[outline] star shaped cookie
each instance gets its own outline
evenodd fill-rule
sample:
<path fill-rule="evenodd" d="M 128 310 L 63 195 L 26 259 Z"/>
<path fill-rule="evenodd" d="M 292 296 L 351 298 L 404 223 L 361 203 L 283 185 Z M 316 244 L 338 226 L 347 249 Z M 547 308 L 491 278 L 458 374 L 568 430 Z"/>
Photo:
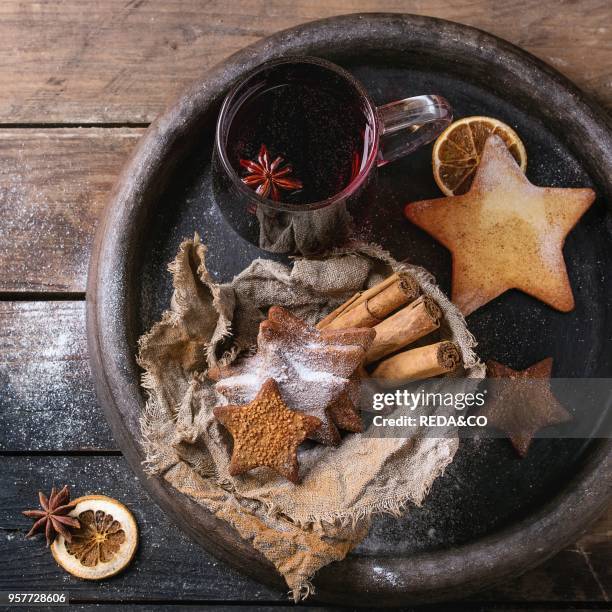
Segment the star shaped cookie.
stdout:
<path fill-rule="evenodd" d="M 277 385 L 273 379 L 268 379 L 264 383 L 254 399 L 245 406 L 230 405 L 215 407 L 213 411 L 215 416 L 233 436 L 234 444 L 229 469 L 230 475 L 239 475 L 257 467 L 267 466 L 293 483 L 297 483 L 299 469 L 297 450 L 299 446 L 321 423 L 319 419 L 289 409 L 283 400 Z"/>
<path fill-rule="evenodd" d="M 571 420 L 571 416 L 553 395 L 550 385 L 553 358 L 547 358 L 521 371 L 516 371 L 495 361 L 487 362 L 488 377 L 494 379 L 503 379 L 498 384 L 494 382 L 486 404 L 480 414 L 487 417 L 488 425 L 505 432 L 521 457 L 526 456 L 534 435 L 542 428 Z"/>
<path fill-rule="evenodd" d="M 356 406 L 359 395 L 359 378 L 357 374 L 375 334 L 374 330 L 367 328 L 319 331 L 279 306 L 270 307 L 267 319 L 260 324 L 256 354 L 216 371 L 209 371 L 209 377 L 218 380 L 215 389 L 231 402 L 247 402 L 253 398 L 263 382 L 269 378 L 276 380 L 283 397 L 290 408 L 318 418 L 321 422 L 320 428 L 310 434 L 310 438 L 327 445 L 337 445 L 341 441 L 338 428 L 360 432 L 363 428 Z"/>
<path fill-rule="evenodd" d="M 574 308 L 574 300 L 562 252 L 565 238 L 594 200 L 596 195 L 592 189 L 544 188 L 531 185 L 500 138 L 493 134 L 487 140 L 470 190 L 462 195 L 409 203 L 405 209 L 405 217 L 440 241 L 452 254 L 452 300 L 466 316 L 509 289 L 518 289 L 565 313 Z"/>

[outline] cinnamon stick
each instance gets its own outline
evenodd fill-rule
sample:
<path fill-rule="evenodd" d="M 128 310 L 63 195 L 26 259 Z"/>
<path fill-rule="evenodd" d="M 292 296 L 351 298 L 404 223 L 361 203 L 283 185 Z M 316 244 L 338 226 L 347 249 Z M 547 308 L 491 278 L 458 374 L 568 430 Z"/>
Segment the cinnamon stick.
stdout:
<path fill-rule="evenodd" d="M 381 362 L 372 373 L 372 377 L 392 383 L 420 380 L 447 373 L 456 369 L 461 360 L 460 351 L 454 343 L 449 341 L 443 341 L 438 343 L 405 351 L 389 358 Z"/>
<path fill-rule="evenodd" d="M 376 285 L 367 290 L 356 294 L 329 314 L 317 324 L 317 329 L 324 329 L 334 324 L 336 329 L 360 326 L 372 326 L 376 324 L 366 325 L 347 325 L 346 320 L 341 324 L 335 322 L 338 318 L 347 316 L 351 311 L 358 308 L 364 321 L 368 320 L 368 315 L 380 321 L 388 314 L 402 305 L 413 301 L 420 293 L 419 285 L 412 275 L 404 272 L 400 272 L 391 275 Z M 353 316 L 353 320 L 359 320 L 360 316 Z"/>
<path fill-rule="evenodd" d="M 315 327 L 320 330 L 323 329 L 349 308 L 360 296 L 362 292 L 358 292 L 330 313 L 319 322 Z"/>
<path fill-rule="evenodd" d="M 380 359 L 407 346 L 438 328 L 442 314 L 440 308 L 430 296 L 422 296 L 375 326 L 376 335 L 372 344 L 366 354 L 366 363 L 371 363 Z"/>
<path fill-rule="evenodd" d="M 393 284 L 401 281 L 415 293 L 414 297 L 416 298 L 419 293 L 419 287 L 417 282 L 411 274 L 404 272 L 399 272 L 391 275 L 376 285 L 368 289 L 361 293 L 357 300 L 352 303 L 349 308 L 355 308 L 355 307 L 378 294 Z"/>
<path fill-rule="evenodd" d="M 387 316 L 402 306 L 415 300 L 418 296 L 420 290 L 418 284 L 414 278 L 403 273 L 378 293 L 363 300 L 363 294 L 338 316 L 326 326 L 326 329 L 339 329 L 355 327 L 373 327 L 382 321 Z"/>

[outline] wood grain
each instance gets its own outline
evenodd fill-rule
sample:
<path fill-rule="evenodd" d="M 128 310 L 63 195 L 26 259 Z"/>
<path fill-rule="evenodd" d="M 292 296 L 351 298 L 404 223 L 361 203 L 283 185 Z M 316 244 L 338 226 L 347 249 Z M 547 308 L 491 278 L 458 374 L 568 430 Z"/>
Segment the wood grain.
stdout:
<path fill-rule="evenodd" d="M 179 91 L 210 67 L 241 48 L 279 30 L 315 19 L 352 12 L 381 11 L 414 13 L 446 18 L 484 29 L 521 46 L 557 68 L 611 109 L 612 105 L 612 6 L 608 0 L 561 1 L 499 0 L 389 0 L 383 4 L 376 0 L 246 0 L 240 2 L 187 0 L 130 0 L 35 2 L 4 0 L 0 1 L 0 56 L 7 59 L 0 63 L 0 123 L 55 123 L 150 122 Z"/>
<path fill-rule="evenodd" d="M 268 589 L 242 576 L 215 560 L 193 543 L 165 517 L 148 497 L 121 457 L 6 457 L 2 459 L 2 468 L 11 474 L 12 486 L 0 488 L 0 583 L 0 590 L 12 589 L 69 590 L 73 598 L 99 601 L 120 600 L 127 603 L 131 600 L 170 601 L 175 599 L 205 601 L 222 600 L 283 601 L 286 594 Z M 20 514 L 20 510 L 36 504 L 36 490 L 47 489 L 53 484 L 70 484 L 74 494 L 102 493 L 115 497 L 128 505 L 136 516 L 142 535 L 141 544 L 134 563 L 127 571 L 113 579 L 98 584 L 73 579 L 58 568 L 41 541 L 23 539 L 30 521 Z M 596 545 L 608 538 L 612 512 L 588 536 L 580 541 L 585 554 L 568 549 L 523 577 L 490 591 L 471 598 L 471 602 L 514 602 L 525 601 L 556 602 L 571 601 L 600 602 L 608 600 L 601 587 L 601 577 L 591 568 L 610 565 L 610 553 L 602 552 Z"/>
<path fill-rule="evenodd" d="M 116 448 L 108 425 L 101 412 L 96 399 L 88 363 L 85 330 L 85 302 L 0 302 L 0 451 L 68 451 Z"/>
<path fill-rule="evenodd" d="M 0 489 L 0 590 L 23 588 L 38 590 L 68 590 L 73 598 L 101 601 L 108 600 L 168 600 L 177 599 L 255 601 L 284 600 L 285 594 L 271 591 L 218 562 L 190 540 L 172 524 L 146 494 L 122 457 L 12 457 L 2 459 L 3 469 L 11 472 L 11 486 Z M 46 490 L 53 484 L 69 484 L 74 496 L 92 493 L 102 493 L 119 499 L 133 511 L 139 526 L 141 538 L 136 558 L 130 568 L 117 577 L 97 583 L 75 579 L 65 573 L 58 567 L 42 541 L 26 540 L 24 536 L 30 520 L 20 514 L 22 509 L 36 506 L 38 489 Z"/>
<path fill-rule="evenodd" d="M 85 449 L 111 450 L 115 448 L 107 425 L 97 405 L 88 368 L 84 331 L 84 302 L 0 302 L 0 412 L 3 418 L 0 433 L 0 450 L 11 453 L 49 450 L 70 452 Z M 216 572 L 224 572 L 208 556 L 177 529 L 168 526 L 167 520 L 149 500 L 121 457 L 6 457 L 1 458 L 3 474 L 11 474 L 11 486 L 0 488 L 0 531 L 7 536 L 0 540 L 0 588 L 26 587 L 34 576 L 39 576 L 32 585 L 42 589 L 57 587 L 61 574 L 44 550 L 20 539 L 26 522 L 17 512 L 36 488 L 67 482 L 80 492 L 101 491 L 118 497 L 138 509 L 139 518 L 148 521 L 153 516 L 164 524 L 159 544 L 154 538 L 137 563 L 140 568 L 151 568 L 155 577 L 161 563 L 159 546 L 178 546 L 178 563 L 190 580 L 197 568 L 210 567 Z M 608 512 L 583 538 L 540 568 L 471 600 L 480 601 L 514 600 L 537 601 L 606 601 L 612 584 L 610 537 L 612 533 L 612 505 Z M 126 597 L 144 597 L 135 572 L 127 582 L 113 583 L 113 598 L 126 591 Z M 167 579 L 154 594 L 169 598 L 181 596 L 173 587 L 167 592 Z M 20 566 L 5 574 L 1 559 L 22 559 Z M 214 596 L 227 599 L 234 587 L 224 582 Z M 192 591 L 194 597 L 210 597 L 210 592 Z M 242 578 L 258 593 L 266 589 Z M 217 579 L 211 575 L 211 581 L 201 579 L 211 588 Z M 193 580 L 188 589 L 204 589 Z M 79 595 L 95 596 L 94 590 Z M 250 597 L 248 589 L 240 595 Z"/>
<path fill-rule="evenodd" d="M 0 450 L 4 485 L 0 489 L 0 588 L 68 589 L 82 601 L 120 602 L 189 600 L 233 603 L 280 604 L 286 597 L 238 574 L 193 544 L 152 503 L 121 457 L 87 457 L 9 456 L 14 453 L 107 450 L 116 448 L 96 400 L 87 364 L 83 302 L 0 302 Z M 377 0 L 297 0 L 244 0 L 234 3 L 192 0 L 68 1 L 53 3 L 0 0 L 0 111 L 0 125 L 55 124 L 147 124 L 183 87 L 230 53 L 273 32 L 312 19 L 350 12 L 383 9 Z M 84 292 L 91 239 L 102 207 L 119 170 L 143 129 L 5 129 L 0 129 L 0 292 Z M 612 5 L 605 0 L 566 1 L 442 0 L 387 1 L 384 10 L 434 15 L 480 27 L 522 46 L 559 69 L 612 110 Z M 134 566 L 118 578 L 99 584 L 76 581 L 59 570 L 42 544 L 23 540 L 28 521 L 18 511 L 35 501 L 34 490 L 67 481 L 81 492 L 103 492 L 120 498 L 135 511 L 144 537 Z M 544 602 L 592 602 L 600 608 L 609 600 L 612 581 L 612 508 L 581 540 L 536 570 L 471 600 L 471 604 L 492 603 L 538 602 L 538 610 L 548 609 Z"/>
<path fill-rule="evenodd" d="M 42 291 L 83 292 L 85 288 L 90 247 L 96 224 L 121 167 L 143 131 L 139 129 L 8 129 L 0 130 L 0 271 L 0 291 Z"/>

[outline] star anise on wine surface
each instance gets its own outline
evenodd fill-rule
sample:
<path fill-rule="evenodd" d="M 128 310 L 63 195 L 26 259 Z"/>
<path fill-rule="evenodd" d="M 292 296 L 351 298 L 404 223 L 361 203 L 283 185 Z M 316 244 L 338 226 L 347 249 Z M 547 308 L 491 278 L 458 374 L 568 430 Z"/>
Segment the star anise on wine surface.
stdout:
<path fill-rule="evenodd" d="M 281 197 L 281 190 L 296 190 L 301 189 L 303 185 L 301 181 L 290 176 L 293 171 L 292 165 L 287 164 L 283 165 L 283 157 L 277 156 L 272 162 L 266 146 L 262 144 L 256 161 L 240 159 L 240 165 L 247 170 L 248 175 L 241 179 L 248 186 L 254 189 L 257 194 L 265 198 L 269 198 L 275 201 L 280 201 Z"/>
<path fill-rule="evenodd" d="M 66 484 L 59 492 L 53 487 L 49 498 L 43 492 L 39 492 L 39 498 L 41 509 L 23 511 L 23 515 L 37 520 L 25 537 L 30 537 L 40 532 L 44 531 L 48 547 L 59 532 L 69 543 L 72 539 L 72 535 L 69 528 L 79 529 L 80 525 L 79 521 L 75 518 L 66 515 L 74 508 L 76 502 L 70 502 L 70 493 L 69 488 Z"/>

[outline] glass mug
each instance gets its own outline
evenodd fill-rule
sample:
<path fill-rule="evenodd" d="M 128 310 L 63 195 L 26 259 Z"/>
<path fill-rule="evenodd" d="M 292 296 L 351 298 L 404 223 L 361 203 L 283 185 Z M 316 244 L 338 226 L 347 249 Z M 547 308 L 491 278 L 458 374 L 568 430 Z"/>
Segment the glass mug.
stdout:
<path fill-rule="evenodd" d="M 215 200 L 227 222 L 240 236 L 259 247 L 271 252 L 304 255 L 321 253 L 341 243 L 350 236 L 352 225 L 351 211 L 367 205 L 368 191 L 366 187 L 372 184 L 377 168 L 406 155 L 433 140 L 452 120 L 452 111 L 448 102 L 440 96 L 426 95 L 409 98 L 376 107 L 362 85 L 349 73 L 335 64 L 318 58 L 303 57 L 274 60 L 263 64 L 232 88 L 223 102 L 217 123 L 213 156 L 213 192 Z"/>

